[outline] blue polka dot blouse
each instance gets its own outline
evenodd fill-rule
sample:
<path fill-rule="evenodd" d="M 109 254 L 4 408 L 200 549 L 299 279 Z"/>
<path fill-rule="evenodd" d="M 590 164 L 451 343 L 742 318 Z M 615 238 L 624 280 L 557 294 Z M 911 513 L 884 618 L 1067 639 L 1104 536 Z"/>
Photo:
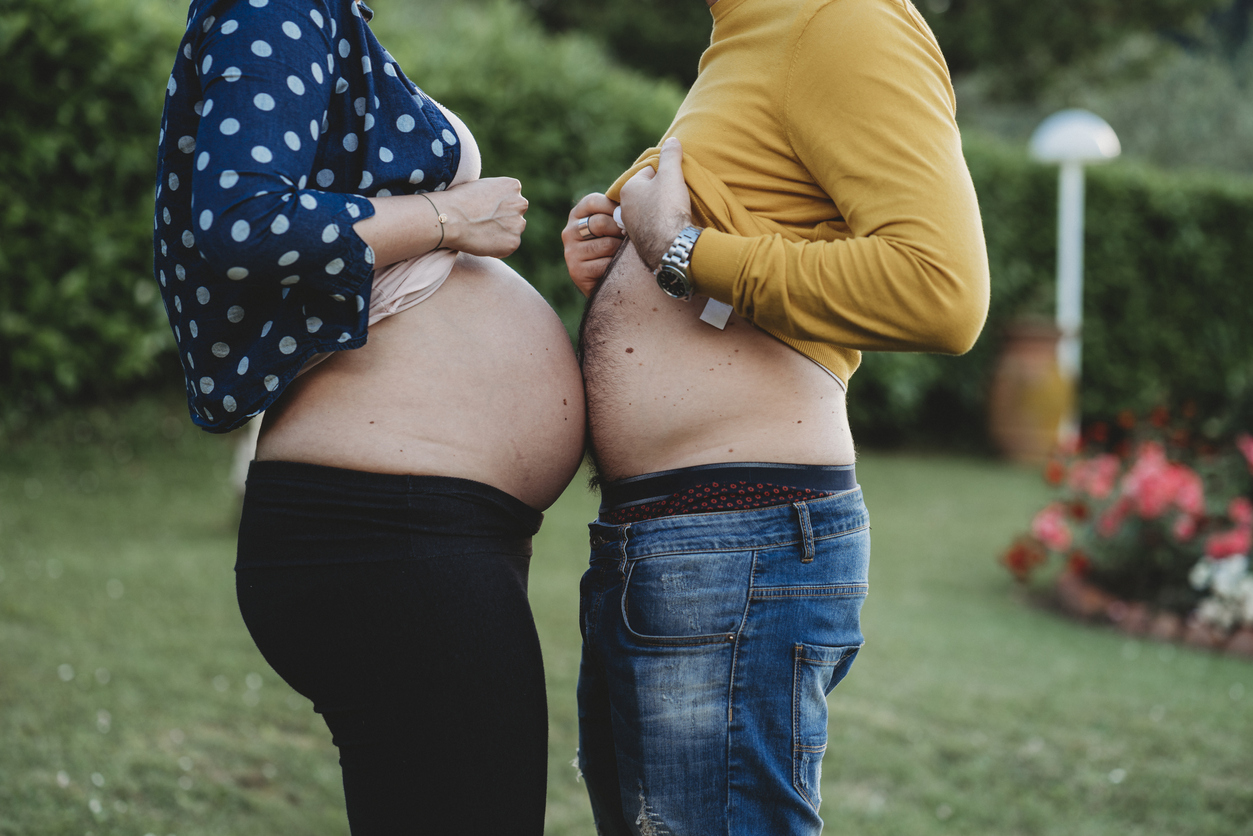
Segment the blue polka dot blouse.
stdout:
<path fill-rule="evenodd" d="M 168 87 L 160 135 L 154 235 L 154 269 L 178 347 L 193 421 L 213 433 L 233 430 L 273 402 L 314 354 L 364 345 L 375 255 L 353 230 L 353 223 L 374 214 L 367 197 L 445 189 L 457 171 L 461 156 L 455 132 L 437 106 L 404 75 L 367 26 L 373 12 L 351 0 L 194 0 Z"/>

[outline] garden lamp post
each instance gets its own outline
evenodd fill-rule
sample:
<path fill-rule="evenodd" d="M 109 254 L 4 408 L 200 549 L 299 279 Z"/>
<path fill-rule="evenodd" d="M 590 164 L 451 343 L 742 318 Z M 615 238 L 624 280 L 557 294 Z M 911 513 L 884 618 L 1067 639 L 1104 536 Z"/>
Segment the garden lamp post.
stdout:
<path fill-rule="evenodd" d="M 1099 116 L 1081 109 L 1066 109 L 1049 116 L 1035 130 L 1030 140 L 1030 153 L 1037 161 L 1060 164 L 1059 188 L 1056 322 L 1060 335 L 1057 351 L 1058 370 L 1070 388 L 1072 396 L 1071 414 L 1063 420 L 1059 430 L 1059 441 L 1064 444 L 1074 440 L 1078 431 L 1078 385 L 1080 377 L 1083 282 L 1084 165 L 1109 161 L 1121 153 L 1120 143 L 1113 129 Z"/>

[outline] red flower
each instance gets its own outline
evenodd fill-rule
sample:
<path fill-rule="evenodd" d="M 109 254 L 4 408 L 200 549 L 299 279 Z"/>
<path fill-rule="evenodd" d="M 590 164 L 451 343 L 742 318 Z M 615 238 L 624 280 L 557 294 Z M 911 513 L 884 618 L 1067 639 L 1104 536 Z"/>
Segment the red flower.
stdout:
<path fill-rule="evenodd" d="M 1073 550 L 1068 557 L 1067 564 L 1068 569 L 1073 573 L 1080 576 L 1086 575 L 1090 569 L 1091 563 L 1090 559 L 1081 550 Z"/>
<path fill-rule="evenodd" d="M 1166 407 L 1158 406 L 1152 410 L 1149 421 L 1154 427 L 1162 428 L 1166 426 L 1169 420 L 1169 411 Z"/>
<path fill-rule="evenodd" d="M 1090 427 L 1088 433 L 1091 440 L 1100 443 L 1105 443 L 1108 439 L 1108 425 L 1103 422 L 1097 422 Z"/>
<path fill-rule="evenodd" d="M 1068 505 L 1068 511 L 1071 518 L 1081 522 L 1088 519 L 1090 512 L 1089 507 L 1083 501 L 1075 500 Z"/>
<path fill-rule="evenodd" d="M 1027 580 L 1034 568 L 1047 561 L 1047 555 L 1041 543 L 1029 537 L 1019 537 L 1002 556 L 1000 562 L 1007 567 L 1017 580 L 1022 581 Z"/>
<path fill-rule="evenodd" d="M 1136 421 L 1134 413 L 1129 410 L 1122 410 L 1118 416 L 1118 423 L 1122 428 L 1130 430 L 1134 428 Z"/>
<path fill-rule="evenodd" d="M 1207 538 L 1205 550 L 1206 555 L 1214 559 L 1220 559 L 1240 555 L 1248 555 L 1253 536 L 1253 530 L 1248 527 L 1238 527 L 1228 531 L 1214 534 Z"/>
<path fill-rule="evenodd" d="M 1056 459 L 1050 459 L 1046 465 L 1044 472 L 1044 479 L 1047 484 L 1055 487 L 1061 484 L 1066 474 L 1066 469 L 1064 464 Z"/>

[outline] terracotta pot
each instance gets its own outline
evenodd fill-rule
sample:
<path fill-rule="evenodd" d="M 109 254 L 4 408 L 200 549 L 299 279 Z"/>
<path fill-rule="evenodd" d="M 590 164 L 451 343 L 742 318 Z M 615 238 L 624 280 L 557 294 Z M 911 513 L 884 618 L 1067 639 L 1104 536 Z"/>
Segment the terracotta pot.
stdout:
<path fill-rule="evenodd" d="M 1073 386 L 1064 379 L 1059 371 L 1056 354 L 1060 333 L 1054 325 L 1035 320 L 1021 320 L 1010 324 L 1005 333 L 1000 356 L 993 373 L 989 398 L 989 432 L 994 442 L 1004 455 L 1017 461 L 1036 463 L 1043 462 L 1056 446 L 1062 421 L 1071 415 L 1075 401 Z"/>

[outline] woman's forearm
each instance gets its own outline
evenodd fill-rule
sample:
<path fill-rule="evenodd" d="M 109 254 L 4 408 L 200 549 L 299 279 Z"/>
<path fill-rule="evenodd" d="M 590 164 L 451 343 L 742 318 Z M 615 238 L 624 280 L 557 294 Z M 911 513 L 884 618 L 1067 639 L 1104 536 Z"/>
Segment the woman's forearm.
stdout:
<path fill-rule="evenodd" d="M 521 184 L 513 178 L 497 177 L 474 181 L 436 192 L 368 198 L 376 211 L 373 215 L 354 224 L 354 230 L 374 252 L 376 264 L 381 266 L 423 254 L 437 248 L 446 248 L 483 256 L 504 257 L 517 250 L 525 224 L 524 214 L 529 204 L 521 194 Z"/>

